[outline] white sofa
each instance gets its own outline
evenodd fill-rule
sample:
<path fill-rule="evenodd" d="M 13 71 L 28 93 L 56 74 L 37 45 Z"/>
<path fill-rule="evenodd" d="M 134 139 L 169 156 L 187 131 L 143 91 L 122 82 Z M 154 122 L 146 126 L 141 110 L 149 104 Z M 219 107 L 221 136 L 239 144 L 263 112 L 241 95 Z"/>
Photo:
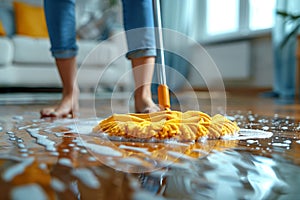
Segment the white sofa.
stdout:
<path fill-rule="evenodd" d="M 93 27 L 94 23 L 91 23 L 93 30 L 80 32 L 84 38 L 78 39 L 79 50 L 77 60 L 79 70 L 78 77 L 79 87 L 82 89 L 93 89 L 100 86 L 106 88 L 112 89 L 116 87 L 124 89 L 128 88 L 132 84 L 131 81 L 130 73 L 126 73 L 130 68 L 130 62 L 124 57 L 127 50 L 125 35 L 122 32 L 121 19 L 117 18 L 121 13 L 120 5 L 111 9 L 104 13 L 105 6 L 99 3 L 104 3 L 107 1 L 79 0 L 76 5 L 77 5 L 76 13 L 78 30 L 85 25 L 89 25 L 90 19 L 96 19 L 91 17 L 91 14 L 98 17 L 100 24 L 96 21 L 98 27 Z M 50 48 L 50 42 L 48 38 L 41 38 L 19 35 L 15 31 L 15 19 L 12 3 L 15 0 L 3 0 L 0 4 L 0 22 L 2 19 L 2 24 L 7 26 L 12 33 L 5 36 L 0 36 L 0 88 L 7 87 L 41 87 L 54 88 L 61 87 L 61 83 L 54 59 L 51 55 Z M 106 36 L 106 40 L 102 40 L 94 38 L 88 38 L 89 33 L 94 33 L 100 30 L 99 37 L 103 32 L 104 27 L 108 28 L 107 23 L 110 22 L 110 29 Z M 17 0 L 29 3 L 32 5 L 42 6 L 43 0 Z M 111 28 L 118 24 L 121 27 Z M 119 21 L 111 23 L 112 19 Z"/>
<path fill-rule="evenodd" d="M 0 37 L 0 87 L 61 87 L 61 82 L 52 56 L 49 50 L 50 48 L 50 43 L 48 39 L 36 38 L 15 35 L 11 38 L 5 37 Z M 85 40 L 78 40 L 79 52 L 77 59 L 79 69 L 78 78 L 79 86 L 83 89 L 92 89 L 100 86 L 101 87 L 113 89 L 115 87 L 125 89 L 130 86 L 130 75 L 126 76 L 122 76 L 130 69 L 130 63 L 125 57 L 124 53 L 125 43 L 125 37 L 120 33 L 108 40 L 100 42 Z"/>

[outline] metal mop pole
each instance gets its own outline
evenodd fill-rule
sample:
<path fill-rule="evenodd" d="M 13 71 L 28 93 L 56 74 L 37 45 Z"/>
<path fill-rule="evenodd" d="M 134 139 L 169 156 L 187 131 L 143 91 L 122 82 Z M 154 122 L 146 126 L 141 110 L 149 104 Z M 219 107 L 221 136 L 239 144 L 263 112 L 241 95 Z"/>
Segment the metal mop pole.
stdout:
<path fill-rule="evenodd" d="M 161 15 L 160 4 L 160 0 L 153 0 L 153 2 L 154 18 L 157 24 L 156 38 L 158 42 L 157 43 L 159 51 L 161 64 L 160 65 L 157 69 L 157 75 L 159 84 L 158 89 L 158 102 L 159 106 L 163 109 L 168 110 L 170 109 L 170 101 L 169 90 L 166 81 L 166 80 L 165 60 L 164 55 L 163 37 L 162 30 Z"/>

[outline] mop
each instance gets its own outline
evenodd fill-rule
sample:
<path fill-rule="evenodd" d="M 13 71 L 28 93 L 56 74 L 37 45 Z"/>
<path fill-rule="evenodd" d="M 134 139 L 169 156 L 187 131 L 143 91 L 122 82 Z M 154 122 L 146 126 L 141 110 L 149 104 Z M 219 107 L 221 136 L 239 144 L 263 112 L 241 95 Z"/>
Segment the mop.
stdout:
<path fill-rule="evenodd" d="M 146 139 L 159 139 L 157 140 L 173 139 L 177 141 L 197 141 L 202 138 L 207 137 L 205 138 L 217 139 L 223 136 L 234 135 L 238 133 L 239 129 L 236 123 L 229 120 L 225 117 L 219 114 L 212 117 L 205 113 L 198 111 L 190 111 L 182 112 L 170 110 L 170 100 L 169 89 L 166 82 L 166 78 L 164 54 L 160 6 L 160 0 L 154 0 L 153 3 L 154 16 L 157 24 L 157 30 L 156 37 L 158 44 L 161 64 L 157 68 L 158 84 L 159 82 L 158 91 L 158 103 L 161 111 L 153 113 L 137 114 L 133 113 L 125 114 L 115 114 L 101 121 L 93 130 L 93 132 L 103 132 L 112 137 L 121 137 L 127 139 L 142 139 L 143 141 Z"/>

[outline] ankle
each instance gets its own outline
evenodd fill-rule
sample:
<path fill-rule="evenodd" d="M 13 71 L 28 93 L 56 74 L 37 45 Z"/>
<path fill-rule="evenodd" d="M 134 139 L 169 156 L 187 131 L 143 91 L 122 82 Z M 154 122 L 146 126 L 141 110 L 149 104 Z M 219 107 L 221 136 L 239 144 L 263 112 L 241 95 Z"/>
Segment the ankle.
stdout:
<path fill-rule="evenodd" d="M 140 87 L 136 89 L 134 94 L 135 98 L 135 99 L 146 100 L 152 99 L 152 97 L 151 88 L 147 86 L 143 86 L 141 87 Z"/>
<path fill-rule="evenodd" d="M 77 97 L 80 91 L 78 87 L 76 86 L 74 87 L 67 87 L 63 88 L 62 94 L 65 96 L 71 96 L 76 95 Z"/>

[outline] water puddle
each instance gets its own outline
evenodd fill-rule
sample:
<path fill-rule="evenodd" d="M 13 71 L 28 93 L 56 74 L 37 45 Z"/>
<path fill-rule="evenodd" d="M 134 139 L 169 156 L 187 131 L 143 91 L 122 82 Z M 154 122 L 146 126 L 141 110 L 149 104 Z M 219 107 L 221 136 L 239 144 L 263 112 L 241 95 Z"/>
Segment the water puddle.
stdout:
<path fill-rule="evenodd" d="M 104 135 L 92 133 L 92 129 L 101 119 L 79 119 L 47 120 L 35 119 L 35 115 L 13 116 L 9 125 L 1 126 L 0 169 L 0 186 L 3 192 L 3 199 L 16 199 L 25 196 L 31 199 L 163 199 L 225 199 L 294 199 L 299 197 L 300 192 L 297 188 L 300 183 L 300 123 L 288 117 L 282 118 L 277 116 L 269 117 L 258 116 L 252 113 L 241 113 L 237 111 L 230 114 L 229 118 L 235 120 L 242 129 L 238 135 L 217 140 L 208 140 L 204 139 L 198 142 L 157 141 L 153 142 L 126 141 L 121 138 L 112 140 Z"/>

